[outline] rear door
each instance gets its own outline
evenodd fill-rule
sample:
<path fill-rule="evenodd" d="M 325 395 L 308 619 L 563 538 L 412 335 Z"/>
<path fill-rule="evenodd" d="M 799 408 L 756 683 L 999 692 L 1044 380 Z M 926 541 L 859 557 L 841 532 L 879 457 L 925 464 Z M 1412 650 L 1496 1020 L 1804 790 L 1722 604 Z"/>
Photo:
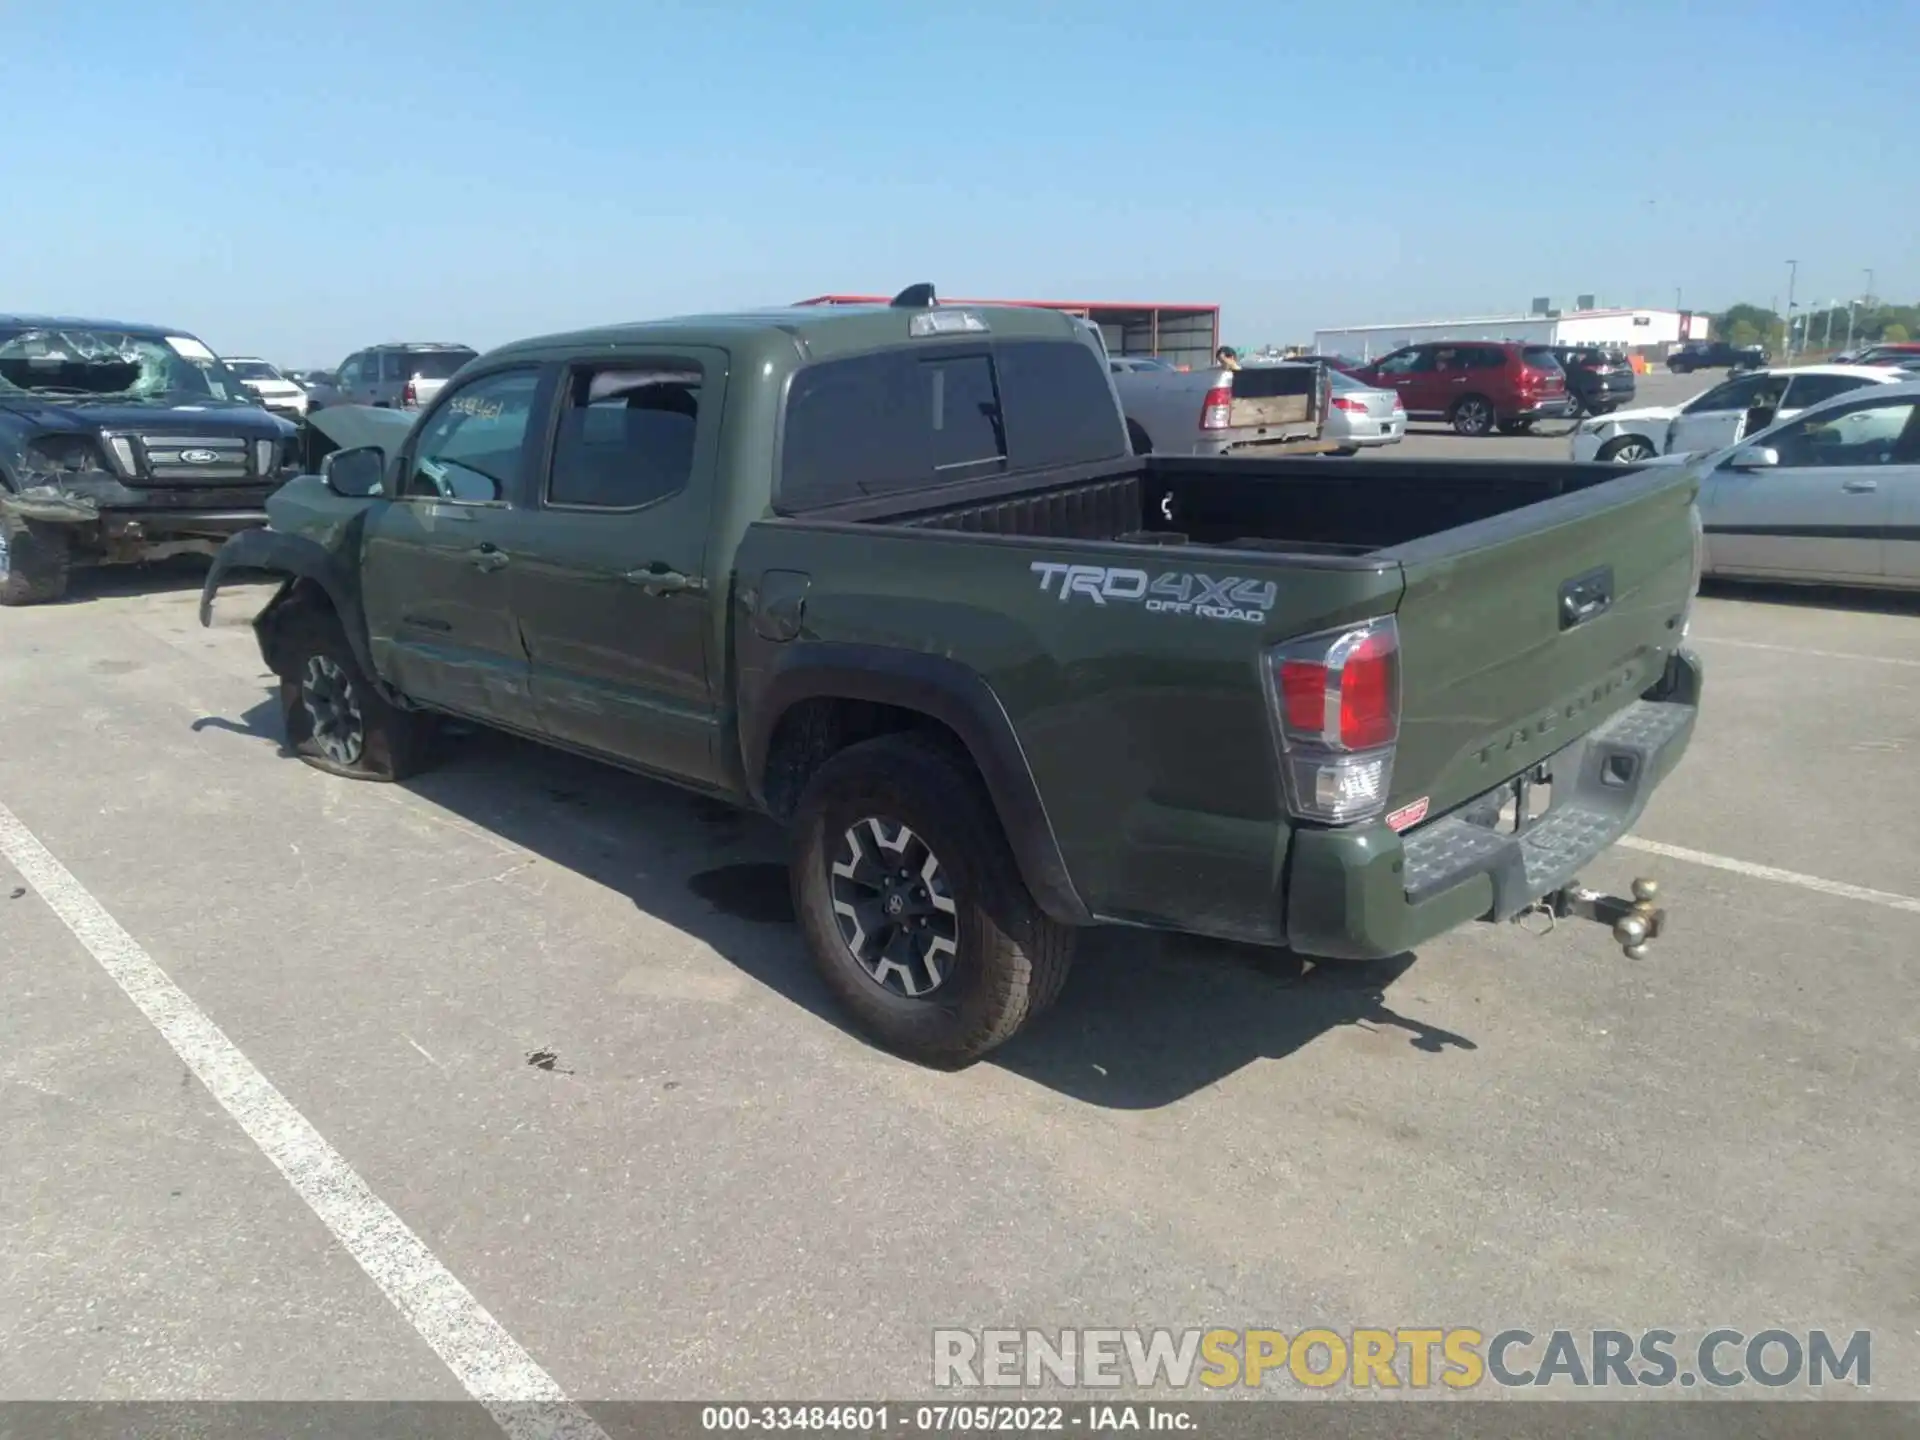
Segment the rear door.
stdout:
<path fill-rule="evenodd" d="M 1402 655 L 1402 728 L 1391 787 L 1394 806 L 1427 801 L 1436 815 L 1525 770 L 1632 702 L 1657 680 L 1677 639 L 1693 581 L 1694 539 L 1689 512 L 1697 482 L 1681 467 L 1660 466 L 1623 475 L 1579 491 L 1378 553 L 1401 564 L 1407 584 L 1398 614 Z"/>
<path fill-rule="evenodd" d="M 727 370 L 725 353 L 697 346 L 571 366 L 561 376 L 553 446 L 541 475 L 538 543 L 513 571 L 513 600 L 528 653 L 533 697 L 542 730 L 559 740 L 676 778 L 718 784 L 717 702 L 709 680 L 714 652 L 725 642 L 714 626 L 716 595 L 724 599 L 727 577 L 709 574 L 709 545 Z"/>
<path fill-rule="evenodd" d="M 534 365 L 492 371 L 463 384 L 418 424 L 393 470 L 395 498 L 377 507 L 368 519 L 361 570 L 362 596 L 375 668 L 411 697 L 446 710 L 522 730 L 535 729 L 526 656 L 512 610 L 511 572 L 524 559 L 537 519 L 528 508 L 529 480 L 544 426 L 534 422 L 551 388 Z"/>
<path fill-rule="evenodd" d="M 1884 401 L 1865 396 L 1858 403 L 1793 420 L 1755 441 L 1779 455 L 1778 465 L 1744 470 L 1723 462 L 1708 479 L 1702 507 L 1713 571 L 1871 584 L 1888 570 L 1887 540 L 1900 495 L 1897 458 L 1911 428 L 1916 405 L 1912 399 Z"/>
<path fill-rule="evenodd" d="M 1909 420 L 1907 431 L 1895 451 L 1893 460 L 1885 468 L 1879 483 L 1888 494 L 1888 525 L 1883 548 L 1885 572 L 1889 582 L 1903 586 L 1920 587 L 1920 406 L 1916 406 L 1916 412 Z"/>

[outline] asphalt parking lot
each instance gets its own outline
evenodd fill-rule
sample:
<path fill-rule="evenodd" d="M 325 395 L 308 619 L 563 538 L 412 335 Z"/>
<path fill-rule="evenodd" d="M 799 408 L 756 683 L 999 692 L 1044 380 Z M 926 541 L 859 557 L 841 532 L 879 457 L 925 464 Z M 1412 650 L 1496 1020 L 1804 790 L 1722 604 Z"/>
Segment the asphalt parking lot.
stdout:
<path fill-rule="evenodd" d="M 591 764 L 480 735 L 406 788 L 333 780 L 278 754 L 279 722 L 247 623 L 265 588 L 229 590 L 211 632 L 198 627 L 194 565 L 89 578 L 67 603 L 0 615 L 0 1138 L 0 1398 L 460 1398 L 463 1375 L 544 1376 L 574 1398 L 924 1395 L 933 1327 L 1436 1325 L 1872 1330 L 1874 1394 L 1920 1399 L 1920 1006 L 1911 977 L 1920 946 L 1920 604 L 1775 592 L 1715 591 L 1694 621 L 1712 685 L 1696 746 L 1635 833 L 1586 878 L 1617 889 L 1638 873 L 1661 879 L 1676 927 L 1645 962 L 1627 962 L 1596 926 L 1468 928 L 1391 963 L 1310 968 L 1284 955 L 1130 932 L 1094 934 L 1057 1009 L 993 1058 L 961 1074 L 932 1074 L 875 1052 L 842 1028 L 789 923 L 779 837 L 758 822 Z M 1421 430 L 1401 453 L 1565 454 L 1557 437 L 1467 442 Z"/>

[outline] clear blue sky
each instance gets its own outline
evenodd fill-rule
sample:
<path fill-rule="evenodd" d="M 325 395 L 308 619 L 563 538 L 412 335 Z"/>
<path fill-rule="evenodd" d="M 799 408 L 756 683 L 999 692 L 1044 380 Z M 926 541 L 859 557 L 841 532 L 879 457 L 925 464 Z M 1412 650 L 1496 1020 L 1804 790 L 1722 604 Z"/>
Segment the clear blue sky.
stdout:
<path fill-rule="evenodd" d="M 1801 301 L 1849 295 L 1871 265 L 1889 299 L 1920 298 L 1920 4 L 1915 0 L 1628 0 L 1366 0 L 1357 4 L 883 0 L 626 0 L 391 0 L 0 1 L 10 118 L 0 160 L 0 306 L 149 318 L 192 329 L 221 350 L 318 365 L 380 338 L 446 338 L 482 345 L 578 324 L 933 282 L 953 295 L 1218 301 L 1236 343 L 1306 339 L 1314 326 L 1512 311 L 1536 294 L 1634 304 L 1785 300 L 1786 258 L 1799 258 Z"/>

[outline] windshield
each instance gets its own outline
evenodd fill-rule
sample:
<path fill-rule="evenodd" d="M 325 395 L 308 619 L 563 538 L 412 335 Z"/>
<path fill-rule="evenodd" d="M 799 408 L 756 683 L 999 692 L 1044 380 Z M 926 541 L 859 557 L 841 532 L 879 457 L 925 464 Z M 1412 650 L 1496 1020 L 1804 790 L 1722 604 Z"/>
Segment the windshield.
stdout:
<path fill-rule="evenodd" d="M 263 361 L 226 359 L 222 362 L 228 371 L 241 380 L 277 381 L 285 378 L 276 368 Z"/>
<path fill-rule="evenodd" d="M 58 326 L 0 329 L 0 389 L 74 398 L 108 397 L 134 402 L 189 399 L 246 402 L 250 397 L 239 381 L 205 345 L 190 337 L 132 333 L 114 330 Z"/>

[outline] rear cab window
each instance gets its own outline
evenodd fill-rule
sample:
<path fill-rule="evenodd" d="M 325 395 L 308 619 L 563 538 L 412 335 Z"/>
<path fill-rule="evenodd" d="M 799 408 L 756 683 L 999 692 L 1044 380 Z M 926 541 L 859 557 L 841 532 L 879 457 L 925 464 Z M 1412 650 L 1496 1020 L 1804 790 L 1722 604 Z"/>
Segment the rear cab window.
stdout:
<path fill-rule="evenodd" d="M 1012 340 L 989 344 L 972 343 L 929 350 L 902 348 L 816 362 L 797 371 L 789 386 L 782 431 L 778 507 L 789 512 L 1029 470 L 1118 459 L 1129 453 L 1125 431 L 1101 359 L 1089 345 L 1073 340 Z"/>

